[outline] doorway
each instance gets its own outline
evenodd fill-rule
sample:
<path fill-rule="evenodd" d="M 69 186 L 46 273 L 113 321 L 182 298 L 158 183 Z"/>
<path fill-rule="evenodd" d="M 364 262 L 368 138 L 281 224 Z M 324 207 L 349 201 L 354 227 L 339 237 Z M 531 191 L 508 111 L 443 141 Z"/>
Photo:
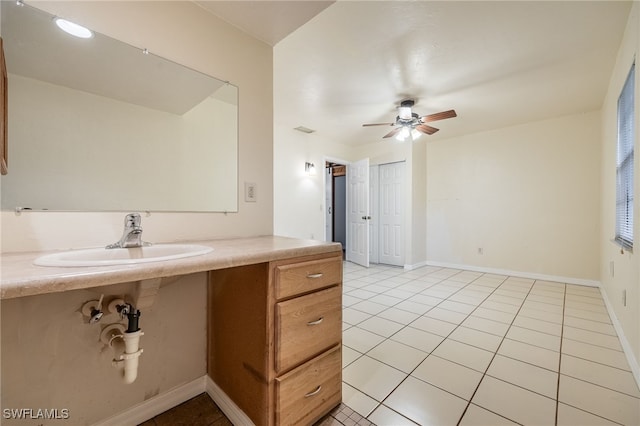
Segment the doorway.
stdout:
<path fill-rule="evenodd" d="M 346 165 L 335 162 L 325 161 L 325 189 L 326 193 L 325 200 L 325 216 L 326 230 L 325 241 L 338 242 L 342 243 L 343 257 L 345 258 L 346 240 Z"/>
<path fill-rule="evenodd" d="M 370 166 L 367 159 L 362 161 L 346 164 L 326 160 L 325 169 L 326 209 L 326 241 L 341 242 L 346 260 L 368 267 L 370 262 L 404 267 L 405 217 L 405 161 Z"/>

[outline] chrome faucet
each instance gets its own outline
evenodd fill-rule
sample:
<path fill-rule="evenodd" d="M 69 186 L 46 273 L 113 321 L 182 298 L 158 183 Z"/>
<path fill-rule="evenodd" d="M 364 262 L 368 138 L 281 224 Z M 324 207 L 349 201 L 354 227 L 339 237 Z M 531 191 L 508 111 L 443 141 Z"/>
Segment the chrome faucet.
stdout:
<path fill-rule="evenodd" d="M 137 213 L 130 213 L 125 216 L 124 225 L 124 231 L 121 239 L 117 242 L 106 246 L 107 249 L 140 247 L 151 244 L 142 241 L 141 215 Z"/>

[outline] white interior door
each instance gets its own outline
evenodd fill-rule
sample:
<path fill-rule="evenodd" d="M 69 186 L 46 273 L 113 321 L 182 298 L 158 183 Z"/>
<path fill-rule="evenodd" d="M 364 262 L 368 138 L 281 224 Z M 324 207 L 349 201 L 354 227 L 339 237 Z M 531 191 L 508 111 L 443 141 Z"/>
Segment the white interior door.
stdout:
<path fill-rule="evenodd" d="M 367 267 L 369 266 L 369 221 L 370 217 L 369 208 L 369 158 L 347 165 L 347 236 L 346 259 L 357 264 Z"/>
<path fill-rule="evenodd" d="M 370 216 L 369 225 L 370 235 L 369 233 L 370 247 L 369 254 L 370 258 L 370 262 L 375 264 L 380 263 L 379 255 L 380 251 L 379 244 L 379 230 L 380 226 L 379 221 L 379 165 L 373 165 L 368 169 L 370 170 L 369 201 Z"/>
<path fill-rule="evenodd" d="M 399 266 L 403 266 L 405 261 L 404 252 L 404 236 L 405 232 L 404 221 L 404 196 L 405 162 L 384 164 L 379 167 L 379 193 L 380 205 L 379 209 L 380 237 L 380 249 L 379 258 L 380 263 Z"/>

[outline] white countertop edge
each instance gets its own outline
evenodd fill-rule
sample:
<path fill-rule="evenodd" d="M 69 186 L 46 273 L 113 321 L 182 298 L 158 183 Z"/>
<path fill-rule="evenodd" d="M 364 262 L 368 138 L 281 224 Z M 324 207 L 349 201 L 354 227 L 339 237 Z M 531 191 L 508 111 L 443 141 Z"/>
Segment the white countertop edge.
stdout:
<path fill-rule="evenodd" d="M 329 253 L 342 253 L 341 244 L 274 236 L 261 236 L 218 240 L 182 241 L 176 243 L 191 243 L 210 246 L 215 250 L 207 254 L 166 261 L 93 267 L 59 267 L 37 266 L 32 263 L 36 258 L 53 252 L 1 253 L 0 288 L 0 299 L 7 299 L 96 287 L 148 279 L 176 276 L 284 259 L 295 257 Z"/>

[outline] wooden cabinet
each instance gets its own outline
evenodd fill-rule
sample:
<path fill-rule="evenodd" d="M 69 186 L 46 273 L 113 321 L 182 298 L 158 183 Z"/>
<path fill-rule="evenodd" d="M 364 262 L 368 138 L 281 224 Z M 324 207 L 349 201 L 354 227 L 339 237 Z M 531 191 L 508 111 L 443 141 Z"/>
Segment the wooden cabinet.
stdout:
<path fill-rule="evenodd" d="M 341 350 L 340 346 L 335 346 L 312 360 L 283 375 L 276 378 L 276 424 L 283 425 L 311 424 L 341 402 Z"/>
<path fill-rule="evenodd" d="M 342 255 L 335 253 L 303 257 L 213 271 L 210 274 L 208 293 L 208 374 L 233 402 L 257 425 L 311 425 L 341 402 L 342 270 Z"/>
<path fill-rule="evenodd" d="M 275 313 L 275 369 L 278 374 L 287 371 L 320 353 L 340 343 L 342 330 L 341 325 L 341 290 L 338 286 L 318 291 L 314 293 L 277 303 Z"/>
<path fill-rule="evenodd" d="M 297 263 L 287 263 L 279 262 L 274 265 L 274 271 L 275 275 L 274 279 L 275 295 L 276 299 L 282 299 L 302 294 L 342 282 L 342 267 L 341 260 L 338 264 L 335 259 L 324 259 L 305 261 Z"/>

